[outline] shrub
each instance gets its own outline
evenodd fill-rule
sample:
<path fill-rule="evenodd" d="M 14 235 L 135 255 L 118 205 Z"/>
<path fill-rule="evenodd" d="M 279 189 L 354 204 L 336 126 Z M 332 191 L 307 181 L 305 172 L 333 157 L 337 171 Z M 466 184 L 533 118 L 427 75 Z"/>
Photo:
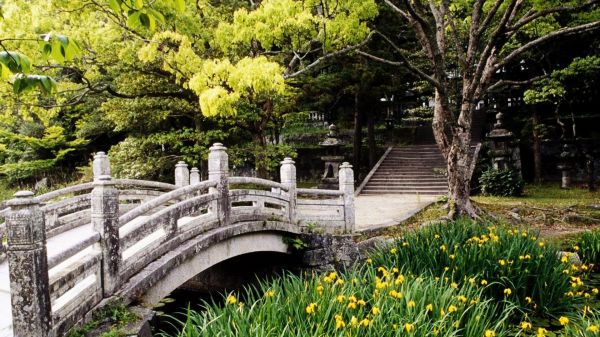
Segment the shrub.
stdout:
<path fill-rule="evenodd" d="M 596 264 L 600 263 L 600 230 L 594 230 L 592 231 L 588 231 L 583 233 L 578 240 L 579 254 L 582 260 L 587 263 L 592 263 Z"/>
<path fill-rule="evenodd" d="M 509 317 L 509 310 L 499 316 L 494 314 L 496 307 L 493 301 L 482 299 L 482 287 L 466 283 L 457 287 L 444 280 L 404 274 L 394 266 L 378 267 L 369 264 L 358 270 L 338 274 L 334 272 L 320 276 L 314 275 L 303 278 L 290 275 L 247 291 L 244 304 L 234 293 L 224 297 L 225 305 L 206 304 L 206 310 L 201 312 L 188 310 L 187 319 L 178 323 L 183 327 L 177 336 L 185 337 L 208 336 L 251 336 L 255 337 L 278 336 L 368 336 L 379 337 L 404 335 L 408 333 L 412 336 L 450 336 L 485 336 L 488 330 L 488 335 L 507 336 L 505 320 Z"/>
<path fill-rule="evenodd" d="M 524 186 L 524 181 L 515 170 L 497 170 L 492 168 L 483 172 L 479 179 L 479 183 L 481 187 L 481 190 L 484 195 L 501 196 L 518 196 L 522 195 Z"/>
<path fill-rule="evenodd" d="M 503 305 L 514 304 L 521 308 L 524 313 L 537 314 L 545 316 L 555 315 L 570 310 L 579 299 L 569 295 L 579 289 L 571 287 L 570 277 L 574 276 L 567 262 L 561 262 L 557 257 L 557 250 L 540 240 L 535 233 L 523 230 L 491 226 L 487 227 L 468 220 L 460 220 L 452 223 L 432 225 L 422 230 L 409 233 L 391 246 L 377 252 L 372 258 L 375 264 L 389 263 L 406 268 L 407 271 L 420 275 L 430 275 L 436 277 L 447 277 L 458 283 L 473 283 L 486 285 L 484 295 L 497 301 Z"/>

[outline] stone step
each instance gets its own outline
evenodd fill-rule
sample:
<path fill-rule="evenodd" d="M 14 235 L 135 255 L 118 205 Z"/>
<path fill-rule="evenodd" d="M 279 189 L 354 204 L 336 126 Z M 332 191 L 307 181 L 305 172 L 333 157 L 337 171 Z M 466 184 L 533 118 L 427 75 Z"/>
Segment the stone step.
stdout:
<path fill-rule="evenodd" d="M 417 195 L 415 194 L 424 195 L 446 195 L 448 191 L 416 191 L 406 190 L 402 191 L 390 190 L 375 190 L 377 191 L 367 190 L 366 188 L 360 193 L 363 195 L 373 195 L 388 194 L 411 195 Z"/>
<path fill-rule="evenodd" d="M 380 177 L 370 178 L 372 179 L 368 182 L 375 181 L 387 181 L 391 182 L 400 181 L 405 181 L 409 182 L 413 181 L 417 182 L 422 181 L 438 181 L 445 182 L 448 180 L 444 177 L 430 177 L 428 176 L 417 178 L 409 176 L 399 176 L 397 177 Z"/>
<path fill-rule="evenodd" d="M 434 174 L 432 170 L 427 171 L 423 170 L 421 171 L 402 171 L 392 172 L 388 174 L 380 172 L 376 172 L 371 178 L 392 178 L 396 177 L 401 178 L 412 178 L 416 179 L 425 178 L 445 178 L 447 177 L 439 174 Z"/>
<path fill-rule="evenodd" d="M 423 163 L 415 162 L 410 163 L 404 162 L 402 163 L 383 163 L 380 167 L 379 169 L 390 170 L 388 169 L 405 168 L 424 168 L 445 167 L 444 163 L 439 163 L 421 162 Z"/>
<path fill-rule="evenodd" d="M 392 167 L 380 168 L 376 173 L 383 173 L 387 175 L 406 174 L 416 173 L 417 174 L 425 174 L 444 177 L 439 170 L 443 170 L 445 168 L 438 166 L 430 166 L 425 167 L 421 166 L 422 167 L 416 166 L 398 166 Z"/>
<path fill-rule="evenodd" d="M 413 182 L 368 182 L 367 187 L 404 187 L 416 186 L 421 187 L 446 188 L 448 183 L 444 182 L 421 182 L 417 183 Z"/>
<path fill-rule="evenodd" d="M 429 186 L 415 186 L 417 185 L 409 186 L 400 186 L 384 185 L 380 185 L 374 186 L 370 184 L 367 184 L 366 189 L 380 190 L 384 189 L 401 190 L 412 190 L 410 189 L 419 190 L 425 190 L 429 189 L 430 190 L 447 189 L 448 187 L 447 185 Z"/>
<path fill-rule="evenodd" d="M 382 164 L 393 163 L 411 163 L 416 164 L 425 162 L 433 162 L 443 164 L 447 163 L 444 159 L 436 157 L 435 158 L 431 157 L 432 158 L 426 157 L 417 157 L 411 158 L 401 157 L 403 158 L 398 157 L 400 158 L 387 158 L 384 160 Z"/>

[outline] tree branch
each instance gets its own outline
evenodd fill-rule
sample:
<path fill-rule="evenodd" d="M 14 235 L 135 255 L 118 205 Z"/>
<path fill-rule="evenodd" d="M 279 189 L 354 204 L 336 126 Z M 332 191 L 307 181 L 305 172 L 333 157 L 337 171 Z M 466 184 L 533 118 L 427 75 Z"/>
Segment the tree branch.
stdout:
<path fill-rule="evenodd" d="M 290 74 L 291 73 L 287 73 L 283 75 L 284 79 L 287 79 L 295 77 L 305 73 L 313 68 L 314 68 L 320 64 L 324 61 L 338 56 L 343 55 L 351 51 L 355 50 L 364 46 L 370 41 L 375 32 L 376 31 L 371 31 L 367 36 L 362 42 L 356 45 L 346 47 L 335 52 L 329 53 L 320 57 L 302 69 Z"/>
<path fill-rule="evenodd" d="M 407 12 L 403 11 L 389 0 L 384 0 L 385 3 L 394 11 L 398 14 L 405 18 L 405 19 L 409 20 L 411 19 Z"/>
<path fill-rule="evenodd" d="M 551 14 L 559 13 L 564 12 L 570 12 L 580 10 L 597 3 L 600 3 L 600 0 L 590 0 L 580 5 L 572 7 L 564 7 L 566 6 L 552 8 L 540 11 L 531 11 L 522 17 L 512 26 L 508 27 L 508 31 L 514 31 L 518 30 L 527 24 L 541 17 L 547 16 Z"/>
<path fill-rule="evenodd" d="M 377 34 L 383 38 L 398 54 L 402 62 L 396 62 L 383 59 L 361 51 L 358 52 L 364 56 L 368 57 L 374 60 L 393 65 L 397 65 L 394 63 L 404 64 L 411 72 L 432 84 L 435 87 L 442 92 L 446 92 L 445 91 L 440 82 L 432 76 L 427 74 L 423 71 L 417 67 L 412 64 L 404 54 L 404 51 L 400 48 L 388 37 L 384 34 L 378 31 L 373 31 Z"/>
<path fill-rule="evenodd" d="M 529 42 L 513 51 L 506 56 L 502 61 L 496 63 L 494 70 L 497 70 L 513 61 L 518 57 L 524 53 L 542 44 L 546 43 L 555 39 L 561 37 L 593 31 L 600 29 L 600 21 L 590 23 L 581 25 L 574 27 L 564 28 L 553 32 Z"/>
<path fill-rule="evenodd" d="M 101 91 L 105 91 L 114 96 L 120 98 L 129 99 L 149 97 L 152 98 L 168 97 L 175 98 L 190 99 L 190 93 L 184 91 L 168 92 L 151 92 L 135 94 L 126 94 L 118 92 L 111 87 L 110 85 L 106 85 Z"/>
<path fill-rule="evenodd" d="M 511 80 L 500 80 L 488 87 L 488 91 L 493 91 L 504 86 L 520 86 L 529 85 L 538 80 L 548 77 L 547 73 L 546 75 L 542 75 L 531 78 L 531 79 L 519 81 Z"/>

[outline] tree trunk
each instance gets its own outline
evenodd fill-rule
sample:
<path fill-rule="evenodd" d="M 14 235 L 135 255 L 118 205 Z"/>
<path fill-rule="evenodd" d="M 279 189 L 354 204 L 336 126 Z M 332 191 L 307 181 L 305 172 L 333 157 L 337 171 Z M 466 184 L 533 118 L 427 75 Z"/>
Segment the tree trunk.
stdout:
<path fill-rule="evenodd" d="M 368 137 L 369 159 L 369 167 L 372 168 L 375 164 L 377 160 L 376 155 L 376 147 L 374 131 L 374 120 L 373 111 L 369 111 L 368 116 Z"/>
<path fill-rule="evenodd" d="M 354 115 L 354 142 L 353 146 L 354 170 L 357 175 L 357 181 L 360 181 L 361 154 L 362 138 L 362 120 L 358 102 L 359 102 L 358 93 L 355 94 Z"/>
<path fill-rule="evenodd" d="M 539 130 L 540 124 L 540 118 L 539 113 L 536 108 L 534 110 L 532 119 L 533 129 L 533 145 L 534 167 L 534 184 L 541 184 L 542 180 L 542 166 L 541 143 L 540 134 Z"/>
<path fill-rule="evenodd" d="M 479 218 L 478 211 L 472 203 L 470 199 L 470 178 L 469 169 L 472 158 L 470 152 L 471 131 L 470 124 L 471 126 L 473 105 L 466 101 L 461 107 L 461 113 L 458 119 L 458 125 L 447 125 L 451 116 L 445 95 L 436 90 L 435 97 L 434 119 L 432 125 L 435 139 L 447 163 L 448 187 L 448 196 L 450 208 L 449 217 L 453 218 L 457 215 L 467 215 L 473 218 Z M 448 128 L 452 132 L 447 132 Z"/>
<path fill-rule="evenodd" d="M 255 157 L 255 166 L 258 178 L 268 179 L 268 173 L 266 165 L 266 161 L 267 141 L 264 132 L 259 132 L 256 137 L 256 141 L 259 145 L 259 149 L 256 150 Z"/>

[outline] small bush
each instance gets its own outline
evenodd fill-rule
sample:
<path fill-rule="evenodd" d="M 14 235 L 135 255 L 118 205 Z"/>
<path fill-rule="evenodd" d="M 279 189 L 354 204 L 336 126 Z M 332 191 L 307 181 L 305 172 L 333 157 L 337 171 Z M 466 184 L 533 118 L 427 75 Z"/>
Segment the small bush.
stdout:
<path fill-rule="evenodd" d="M 518 196 L 522 195 L 524 187 L 524 181 L 515 170 L 497 170 L 492 168 L 485 171 L 478 180 L 481 187 L 481 190 L 484 195 L 501 196 Z"/>
<path fill-rule="evenodd" d="M 579 250 L 579 254 L 583 262 L 589 263 L 600 264 L 600 230 L 594 230 L 592 231 L 584 232 L 580 237 L 578 241 Z"/>

